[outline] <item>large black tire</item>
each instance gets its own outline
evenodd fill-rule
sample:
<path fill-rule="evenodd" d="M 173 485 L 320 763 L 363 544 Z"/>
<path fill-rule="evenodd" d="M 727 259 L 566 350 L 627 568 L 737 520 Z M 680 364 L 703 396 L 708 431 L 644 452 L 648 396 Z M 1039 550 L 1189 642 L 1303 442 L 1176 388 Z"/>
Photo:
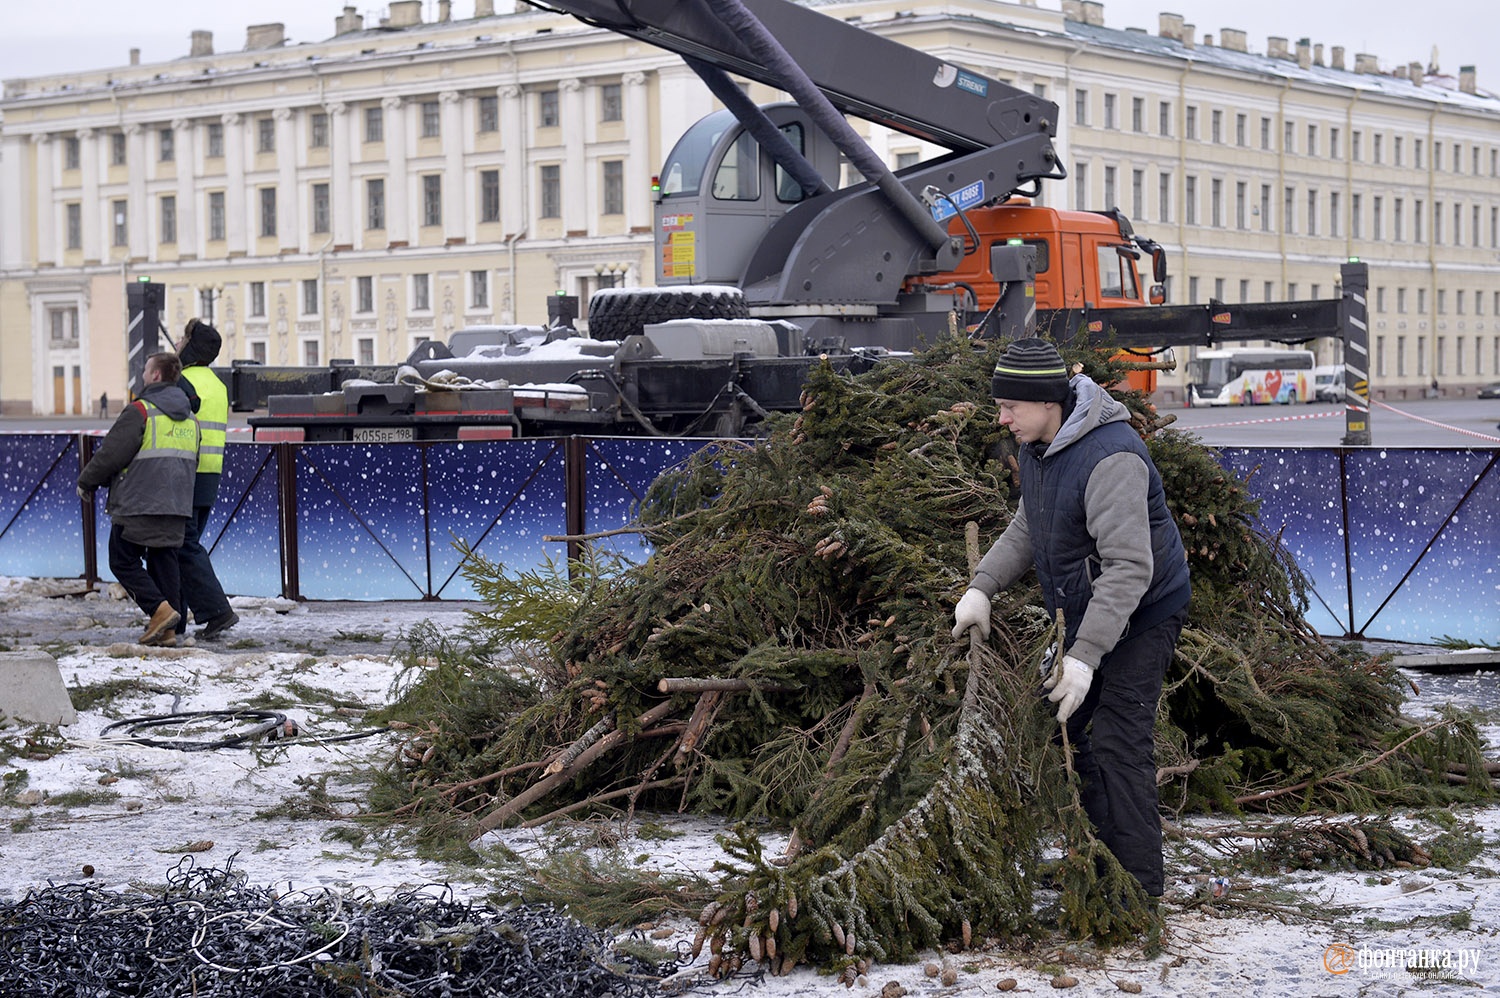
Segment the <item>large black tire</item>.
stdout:
<path fill-rule="evenodd" d="M 612 289 L 594 295 L 589 301 L 588 320 L 590 338 L 602 340 L 622 340 L 627 336 L 641 334 L 645 325 L 682 318 L 716 319 L 749 317 L 748 309 L 740 290 L 714 285 L 710 287 Z"/>

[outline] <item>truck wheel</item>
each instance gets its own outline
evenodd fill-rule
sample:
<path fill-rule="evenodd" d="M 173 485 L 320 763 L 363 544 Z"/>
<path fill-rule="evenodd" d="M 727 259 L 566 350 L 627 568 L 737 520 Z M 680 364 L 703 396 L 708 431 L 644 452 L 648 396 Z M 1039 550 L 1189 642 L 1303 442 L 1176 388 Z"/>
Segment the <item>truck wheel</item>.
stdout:
<path fill-rule="evenodd" d="M 599 340 L 622 340 L 628 336 L 642 334 L 644 325 L 682 318 L 716 319 L 749 318 L 749 311 L 741 292 L 734 288 L 716 286 L 712 287 L 606 289 L 590 298 L 588 314 L 589 336 Z"/>

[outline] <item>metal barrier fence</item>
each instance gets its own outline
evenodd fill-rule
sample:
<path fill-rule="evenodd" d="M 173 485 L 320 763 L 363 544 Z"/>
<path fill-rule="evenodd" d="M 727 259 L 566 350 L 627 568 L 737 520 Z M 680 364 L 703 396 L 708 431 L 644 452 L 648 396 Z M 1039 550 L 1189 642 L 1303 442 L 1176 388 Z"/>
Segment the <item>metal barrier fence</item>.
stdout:
<path fill-rule="evenodd" d="M 228 593 L 319 600 L 474 599 L 455 541 L 517 572 L 569 557 L 567 545 L 541 538 L 623 528 L 652 479 L 702 446 L 701 439 L 576 438 L 382 444 L 229 444 L 218 502 L 203 538 Z M 1308 621 L 1324 635 L 1424 643 L 1446 636 L 1477 643 L 1500 643 L 1500 448 L 1348 449 L 1224 448 L 1218 453 L 1225 466 L 1248 478 L 1267 529 L 1279 533 L 1314 587 Z M 74 490 L 78 470 L 98 438 L 90 434 L 0 434 L 0 576 L 109 578 L 102 491 L 91 510 L 81 508 Z M 639 539 L 624 533 L 597 542 L 633 561 L 646 553 Z"/>

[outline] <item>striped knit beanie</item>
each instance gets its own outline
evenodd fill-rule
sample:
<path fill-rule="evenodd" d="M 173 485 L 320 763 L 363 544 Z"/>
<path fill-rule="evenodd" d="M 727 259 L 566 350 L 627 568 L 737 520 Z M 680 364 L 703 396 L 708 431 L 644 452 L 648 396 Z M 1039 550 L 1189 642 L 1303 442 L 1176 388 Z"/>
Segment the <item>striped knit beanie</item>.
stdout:
<path fill-rule="evenodd" d="M 992 377 L 992 397 L 1012 401 L 1064 402 L 1071 394 L 1067 367 L 1058 350 L 1050 343 L 1038 338 L 1023 338 L 1010 343 L 998 361 Z"/>

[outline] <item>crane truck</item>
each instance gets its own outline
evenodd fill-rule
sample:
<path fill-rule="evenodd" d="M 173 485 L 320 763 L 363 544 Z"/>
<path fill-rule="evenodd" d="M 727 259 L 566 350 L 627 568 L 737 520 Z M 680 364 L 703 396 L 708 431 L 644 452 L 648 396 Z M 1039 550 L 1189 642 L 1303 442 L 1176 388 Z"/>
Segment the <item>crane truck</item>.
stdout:
<path fill-rule="evenodd" d="M 286 371 L 235 368 L 230 377 L 237 408 L 267 403 L 268 415 L 249 419 L 258 439 L 411 439 L 576 432 L 739 435 L 771 411 L 794 410 L 812 357 L 853 372 L 930 341 L 956 323 L 980 336 L 1012 337 L 1037 329 L 1064 340 L 1079 334 L 1135 351 L 1249 338 L 1293 342 L 1348 332 L 1363 269 L 1345 274 L 1341 300 L 1166 306 L 1167 254 L 1112 206 L 1100 211 L 1064 210 L 1036 204 L 1042 182 L 1067 176 L 1053 146 L 1059 109 L 1056 103 L 788 0 L 548 0 L 534 5 L 679 53 L 724 106 L 689 127 L 653 180 L 655 288 L 600 290 L 588 303 L 588 344 L 568 353 L 579 338 L 567 309 L 554 309 L 548 327 L 492 327 L 486 343 L 462 357 L 444 344 L 424 343 L 401 370 L 409 392 L 368 385 L 370 371 L 345 389 L 337 367 L 320 386 L 332 399 L 270 394 L 264 387 L 288 382 Z M 859 117 L 951 150 L 933 159 L 892 171 L 855 132 L 846 116 Z M 749 100 L 730 74 L 782 89 L 794 99 L 761 107 Z M 456 402 L 448 388 L 455 382 L 495 394 Z M 845 161 L 860 174 L 856 182 L 839 186 Z"/>

